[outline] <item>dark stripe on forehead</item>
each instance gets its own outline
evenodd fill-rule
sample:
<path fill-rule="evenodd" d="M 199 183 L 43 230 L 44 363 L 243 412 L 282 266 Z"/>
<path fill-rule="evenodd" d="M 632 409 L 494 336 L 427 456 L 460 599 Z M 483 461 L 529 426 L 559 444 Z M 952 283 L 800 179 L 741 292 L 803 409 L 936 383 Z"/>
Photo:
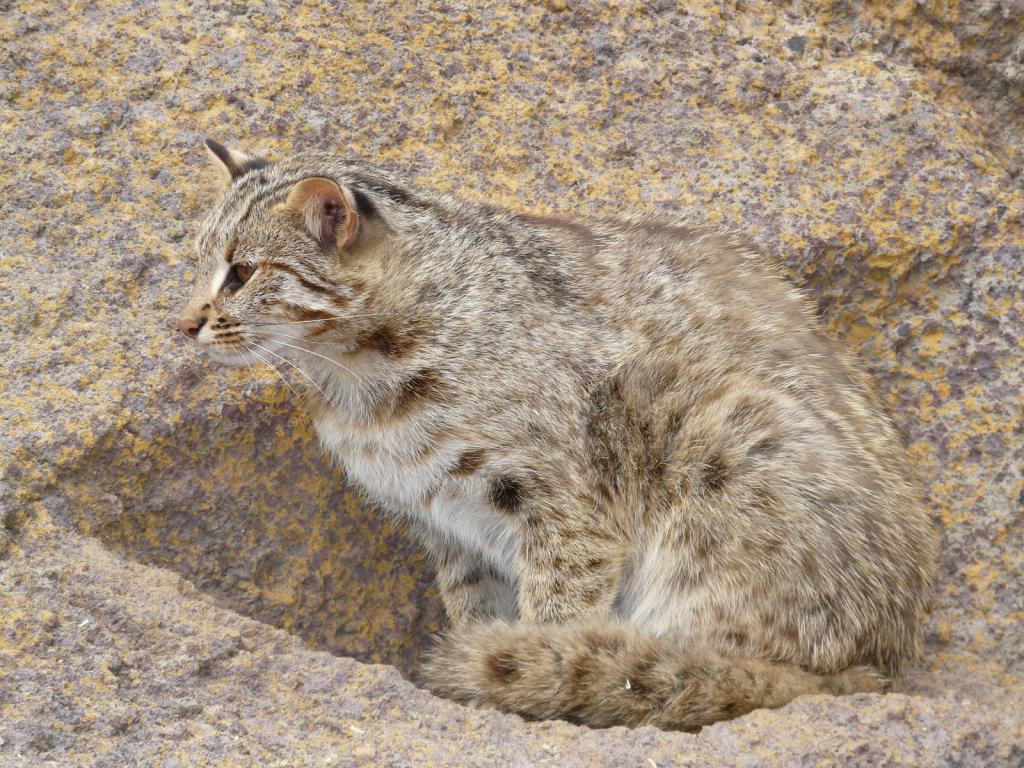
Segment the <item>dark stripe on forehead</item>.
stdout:
<path fill-rule="evenodd" d="M 215 232 L 233 235 L 241 225 L 247 221 L 259 202 L 271 200 L 284 190 L 289 188 L 310 174 L 302 174 L 271 184 L 262 170 L 243 176 L 229 198 L 229 203 L 224 206 L 220 217 L 213 228 Z"/>
<path fill-rule="evenodd" d="M 279 182 L 269 188 L 256 188 L 251 195 L 247 197 L 231 210 L 234 212 L 242 211 L 228 228 L 233 233 L 248 220 L 258 203 L 271 198 L 280 191 L 294 185 L 297 181 Z M 225 215 L 225 219 L 229 218 Z"/>
<path fill-rule="evenodd" d="M 244 176 L 241 180 L 236 182 L 226 191 L 219 211 L 219 215 L 210 227 L 210 234 L 215 241 L 218 237 L 227 238 L 233 235 L 238 222 L 237 219 L 230 227 L 227 223 L 240 207 L 240 203 L 250 199 L 246 193 L 250 187 L 257 187 L 263 175 L 261 172 Z M 207 250 L 213 247 L 213 242 L 206 245 Z"/>
<path fill-rule="evenodd" d="M 301 180 L 312 175 L 321 175 L 325 178 L 333 178 L 329 173 L 317 174 L 309 170 L 294 173 L 273 184 L 267 178 L 268 172 L 262 170 L 247 174 L 240 179 L 231 197 L 231 204 L 225 206 L 221 216 L 212 229 L 219 233 L 233 233 L 247 221 L 260 203 L 272 202 Z M 365 195 L 366 191 L 378 194 L 399 204 L 427 211 L 436 208 L 434 203 L 388 181 L 358 172 L 348 171 L 352 180 L 364 189 L 351 188 L 358 205 L 368 209 L 363 212 L 372 215 L 377 213 L 371 200 Z"/>

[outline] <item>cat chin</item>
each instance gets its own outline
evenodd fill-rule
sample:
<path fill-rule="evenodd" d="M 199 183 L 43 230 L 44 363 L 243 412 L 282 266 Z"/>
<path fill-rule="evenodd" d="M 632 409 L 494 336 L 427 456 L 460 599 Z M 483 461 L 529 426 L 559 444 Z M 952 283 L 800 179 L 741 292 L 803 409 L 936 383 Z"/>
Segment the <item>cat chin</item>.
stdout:
<path fill-rule="evenodd" d="M 231 352 L 214 349 L 203 350 L 211 360 L 221 365 L 232 367 L 240 367 L 247 364 L 257 364 L 261 362 L 253 353 L 247 351 L 241 350 L 237 352 Z"/>

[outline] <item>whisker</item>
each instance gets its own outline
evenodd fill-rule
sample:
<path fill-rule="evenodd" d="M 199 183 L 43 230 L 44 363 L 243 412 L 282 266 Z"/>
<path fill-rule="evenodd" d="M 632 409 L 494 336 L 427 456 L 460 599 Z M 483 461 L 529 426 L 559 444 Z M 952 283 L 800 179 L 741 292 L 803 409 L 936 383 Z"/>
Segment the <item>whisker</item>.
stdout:
<path fill-rule="evenodd" d="M 361 383 L 365 383 L 361 377 L 353 371 L 339 362 L 314 351 L 278 340 L 275 342 L 283 346 L 288 347 L 313 355 L 333 364 L 346 371 Z"/>
<path fill-rule="evenodd" d="M 251 364 L 248 359 L 244 359 L 245 364 L 246 363 L 250 380 L 252 384 L 259 385 L 255 375 L 254 370 Z"/>
<path fill-rule="evenodd" d="M 266 322 L 256 323 L 247 323 L 247 327 L 261 327 L 285 325 L 303 324 L 345 319 L 341 317 L 328 317 L 309 320 L 289 321 Z"/>
<path fill-rule="evenodd" d="M 293 362 L 271 350 L 255 342 L 248 342 L 261 349 L 286 363 L 295 369 L 309 381 L 326 399 L 330 400 L 326 393 L 306 372 Z"/>
<path fill-rule="evenodd" d="M 258 352 L 252 348 L 251 344 L 247 342 L 250 351 L 273 370 L 278 376 L 292 394 L 297 397 L 298 395 L 274 364 L 264 357 Z"/>

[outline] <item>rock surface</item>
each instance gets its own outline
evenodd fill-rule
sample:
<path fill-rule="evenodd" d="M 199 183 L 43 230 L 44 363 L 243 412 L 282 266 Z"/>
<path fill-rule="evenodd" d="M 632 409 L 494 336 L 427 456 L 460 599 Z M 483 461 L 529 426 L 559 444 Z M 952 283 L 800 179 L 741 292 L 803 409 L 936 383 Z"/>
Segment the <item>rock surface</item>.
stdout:
<path fill-rule="evenodd" d="M 503 3 L 280 5 L 157 3 L 18 4 L 0 16 L 0 182 L 0 305 L 5 323 L 0 394 L 0 765 L 613 765 L 788 764 L 1024 765 L 1024 254 L 1022 169 L 1024 9 L 1020 2 L 770 3 L 543 3 L 512 10 Z M 417 691 L 406 679 L 441 618 L 422 558 L 371 512 L 319 456 L 300 402 L 270 373 L 211 368 L 171 332 L 189 275 L 191 232 L 211 193 L 201 142 L 206 135 L 275 157 L 297 148 L 329 148 L 407 171 L 425 186 L 539 212 L 657 211 L 695 216 L 745 229 L 816 295 L 825 322 L 864 357 L 907 440 L 943 534 L 940 582 L 926 660 L 899 695 L 804 699 L 690 735 L 642 729 L 597 731 L 467 710 Z"/>

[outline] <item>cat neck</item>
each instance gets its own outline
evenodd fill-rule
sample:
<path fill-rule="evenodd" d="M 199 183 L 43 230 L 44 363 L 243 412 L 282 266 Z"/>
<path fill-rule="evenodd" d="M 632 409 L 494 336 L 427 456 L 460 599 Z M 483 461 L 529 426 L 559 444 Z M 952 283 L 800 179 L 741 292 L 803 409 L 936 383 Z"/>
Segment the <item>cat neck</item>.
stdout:
<path fill-rule="evenodd" d="M 325 343 L 314 351 L 308 348 L 295 358 L 302 372 L 302 378 L 317 411 L 331 410 L 351 423 L 366 426 L 383 421 L 402 407 L 402 400 L 409 396 L 410 387 L 424 386 L 423 372 L 429 369 L 417 355 L 401 360 L 394 359 L 393 339 L 382 341 L 379 334 L 347 342 Z"/>

